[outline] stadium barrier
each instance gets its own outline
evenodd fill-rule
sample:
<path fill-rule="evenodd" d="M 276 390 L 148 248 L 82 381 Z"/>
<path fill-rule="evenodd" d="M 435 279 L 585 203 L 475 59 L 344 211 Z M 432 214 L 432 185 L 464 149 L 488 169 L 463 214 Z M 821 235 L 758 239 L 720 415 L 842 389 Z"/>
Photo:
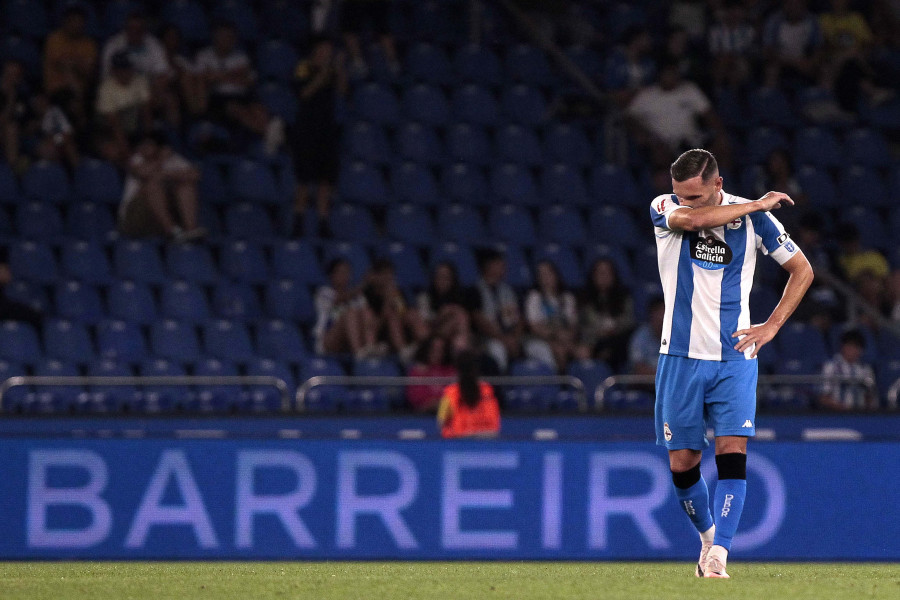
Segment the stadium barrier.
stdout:
<path fill-rule="evenodd" d="M 0 439 L 0 532 L 0 559 L 377 559 L 696 560 L 698 537 L 674 498 L 665 451 L 649 442 L 600 442 L 410 441 L 234 439 L 50 439 L 26 436 Z M 900 460 L 900 446 L 892 442 L 770 442 L 755 444 L 748 460 L 748 496 L 733 553 L 735 560 L 900 560 L 900 537 L 892 523 L 900 479 L 886 476 Z M 710 452 L 701 468 L 714 488 L 716 469 Z"/>

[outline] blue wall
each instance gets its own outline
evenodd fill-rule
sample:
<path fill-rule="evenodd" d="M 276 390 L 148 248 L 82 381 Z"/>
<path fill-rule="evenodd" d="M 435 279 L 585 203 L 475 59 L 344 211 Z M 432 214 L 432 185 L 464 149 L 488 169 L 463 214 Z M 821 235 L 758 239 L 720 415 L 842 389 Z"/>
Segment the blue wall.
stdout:
<path fill-rule="evenodd" d="M 674 501 L 664 452 L 651 443 L 370 441 L 236 440 L 46 440 L 24 438 L 0 440 L 0 558 L 324 558 L 695 559 L 698 546 L 696 535 Z M 754 444 L 749 462 L 749 497 L 733 554 L 745 559 L 900 559 L 899 477 L 900 444 L 875 442 L 819 443 L 772 442 Z M 704 464 L 708 477 L 715 472 L 711 461 Z"/>

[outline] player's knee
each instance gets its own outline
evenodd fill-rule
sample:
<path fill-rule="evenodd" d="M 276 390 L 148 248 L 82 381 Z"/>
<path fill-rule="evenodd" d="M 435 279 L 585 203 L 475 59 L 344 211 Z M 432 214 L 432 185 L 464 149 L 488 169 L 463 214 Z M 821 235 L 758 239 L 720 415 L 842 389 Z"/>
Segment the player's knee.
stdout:
<path fill-rule="evenodd" d="M 700 463 L 685 471 L 678 472 L 673 470 L 672 475 L 673 484 L 680 489 L 688 489 L 697 483 L 701 479 Z"/>
<path fill-rule="evenodd" d="M 746 479 L 746 463 L 747 455 L 742 453 L 725 453 L 716 455 L 716 462 L 719 480 L 728 479 Z"/>

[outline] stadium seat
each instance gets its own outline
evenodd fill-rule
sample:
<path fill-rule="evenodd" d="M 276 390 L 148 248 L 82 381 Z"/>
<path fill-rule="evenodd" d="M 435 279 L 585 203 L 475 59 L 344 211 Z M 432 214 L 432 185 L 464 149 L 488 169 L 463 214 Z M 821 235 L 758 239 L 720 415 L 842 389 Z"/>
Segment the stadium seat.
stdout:
<path fill-rule="evenodd" d="M 869 207 L 889 207 L 890 201 L 885 182 L 879 173 L 874 168 L 854 165 L 842 170 L 839 179 L 839 189 L 842 201 L 854 205 L 854 204 Z"/>
<path fill-rule="evenodd" d="M 357 87 L 353 94 L 352 105 L 356 117 L 363 120 L 382 125 L 396 125 L 400 120 L 400 103 L 396 96 L 387 86 L 377 83 L 368 83 Z"/>
<path fill-rule="evenodd" d="M 543 94 L 535 88 L 524 85 L 517 85 L 506 90 L 502 97 L 502 103 L 504 114 L 513 122 L 531 127 L 543 124 L 548 119 L 548 109 Z"/>
<path fill-rule="evenodd" d="M 793 128 L 801 121 L 794 115 L 792 107 L 786 95 L 780 89 L 772 87 L 759 87 L 747 96 L 749 115 L 753 122 L 763 126 Z"/>
<path fill-rule="evenodd" d="M 105 239 L 115 232 L 116 224 L 108 207 L 92 203 L 82 202 L 71 206 L 67 211 L 66 230 L 69 235 L 82 240 L 100 240 Z"/>
<path fill-rule="evenodd" d="M 484 128 L 466 123 L 458 123 L 451 126 L 447 134 L 447 154 L 450 161 L 482 165 L 486 165 L 492 162 L 493 158 L 490 140 L 485 132 Z"/>
<path fill-rule="evenodd" d="M 94 348 L 87 327 L 80 323 L 58 318 L 51 318 L 44 323 L 43 334 L 43 345 L 46 356 L 75 364 L 85 364 L 94 360 L 95 356 Z"/>
<path fill-rule="evenodd" d="M 440 88 L 430 85 L 418 84 L 407 88 L 403 95 L 403 115 L 405 119 L 433 127 L 446 125 L 450 116 L 450 105 Z"/>
<path fill-rule="evenodd" d="M 225 177 L 222 167 L 215 161 L 208 159 L 200 162 L 200 178 L 197 189 L 199 201 L 203 204 L 218 205 L 227 204 L 231 198 L 231 193 L 230 186 L 226 184 Z"/>
<path fill-rule="evenodd" d="M 256 62 L 258 75 L 261 79 L 287 83 L 293 82 L 294 72 L 299 59 L 297 52 L 291 44 L 279 39 L 270 39 L 260 44 L 257 48 Z"/>
<path fill-rule="evenodd" d="M 871 129 L 863 128 L 858 128 L 849 132 L 844 140 L 845 150 L 845 162 L 871 168 L 883 168 L 889 166 L 891 159 L 891 152 L 887 142 L 883 135 Z"/>
<path fill-rule="evenodd" d="M 582 128 L 569 124 L 562 123 L 551 126 L 544 139 L 545 153 L 552 162 L 564 163 L 573 167 L 587 167 L 593 162 L 593 151 L 587 137 Z"/>
<path fill-rule="evenodd" d="M 866 248 L 888 249 L 896 244 L 896 240 L 891 238 L 887 224 L 874 209 L 863 206 L 849 206 L 842 213 L 842 219 L 855 225 L 859 233 L 862 246 Z"/>
<path fill-rule="evenodd" d="M 308 325 L 314 320 L 315 314 L 311 295 L 307 286 L 289 279 L 282 279 L 276 281 L 272 281 L 267 284 L 264 291 L 264 309 L 267 316 L 274 318 L 286 320 L 296 320 Z"/>
<path fill-rule="evenodd" d="M 796 177 L 799 185 L 814 207 L 829 208 L 838 206 L 838 194 L 834 181 L 829 173 L 824 169 L 808 166 L 801 166 L 797 171 Z"/>
<path fill-rule="evenodd" d="M 251 285 L 237 282 L 221 281 L 213 288 L 212 299 L 212 308 L 216 317 L 241 321 L 252 321 L 261 317 L 262 311 L 257 293 Z"/>
<path fill-rule="evenodd" d="M 51 304 L 49 297 L 44 286 L 39 284 L 21 280 L 14 280 L 4 287 L 3 292 L 8 299 L 24 304 L 37 311 L 46 313 L 50 310 Z"/>
<path fill-rule="evenodd" d="M 0 359 L 22 364 L 33 364 L 39 361 L 43 355 L 37 333 L 31 325 L 19 321 L 5 320 L 0 323 Z"/>
<path fill-rule="evenodd" d="M 23 409 L 23 402 L 28 392 L 25 386 L 16 386 L 7 389 L 2 398 L 2 406 L 0 406 L 0 413 L 5 415 L 21 413 Z M 0 382 L 4 382 L 13 377 L 23 376 L 27 375 L 26 369 L 20 363 L 4 359 L 0 359 Z M 2 325 L 0 325 L 0 340 L 4 340 Z"/>
<path fill-rule="evenodd" d="M 187 322 L 196 323 L 206 320 L 210 314 L 209 306 L 206 294 L 199 284 L 178 280 L 169 280 L 162 287 L 160 297 L 160 312 L 162 317 Z"/>
<path fill-rule="evenodd" d="M 435 130 L 431 126 L 413 122 L 401 125 L 396 134 L 397 153 L 402 160 L 431 165 L 437 165 L 442 163 L 444 159 L 444 153 L 441 142 Z"/>
<path fill-rule="evenodd" d="M 95 287 L 73 280 L 59 283 L 55 286 L 54 296 L 57 315 L 74 322 L 92 325 L 98 323 L 104 314 L 104 310 L 99 293 Z"/>
<path fill-rule="evenodd" d="M 40 72 L 41 62 L 41 53 L 39 47 L 33 40 L 26 36 L 20 35 L 19 32 L 14 31 L 0 38 L 0 55 L 4 60 L 9 59 L 13 59 L 19 62 L 24 66 L 26 73 Z"/>
<path fill-rule="evenodd" d="M 626 169 L 610 163 L 597 164 L 591 169 L 590 182 L 590 193 L 593 201 L 602 204 L 611 204 L 621 206 L 635 206 L 637 202 L 636 184 L 632 176 Z"/>
<path fill-rule="evenodd" d="M 247 376 L 266 376 L 281 379 L 288 387 L 288 407 L 282 405 L 283 400 L 277 388 L 267 385 L 249 386 L 243 395 L 243 399 L 239 407 L 240 410 L 252 413 L 275 413 L 291 409 L 296 388 L 296 382 L 290 368 L 284 361 L 267 358 L 259 358 L 253 360 L 247 367 Z"/>
<path fill-rule="evenodd" d="M 313 285 L 318 285 L 324 282 L 325 278 L 313 247 L 306 240 L 288 240 L 274 245 L 272 249 L 272 273 L 274 277 L 290 279 L 302 283 Z"/>
<path fill-rule="evenodd" d="M 441 180 L 442 186 L 449 201 L 473 205 L 483 205 L 487 200 L 488 196 L 487 192 L 488 186 L 484 174 L 480 168 L 462 163 L 448 165 L 444 168 Z"/>
<path fill-rule="evenodd" d="M 10 166 L 4 162 L 0 162 L 0 204 L 16 204 L 20 202 L 22 195 L 18 181 Z"/>
<path fill-rule="evenodd" d="M 486 86 L 495 86 L 500 84 L 502 77 L 502 69 L 500 61 L 496 54 L 486 47 L 475 44 L 470 44 L 457 49 L 454 58 L 454 68 L 458 77 L 464 82 Z"/>
<path fill-rule="evenodd" d="M 150 288 L 144 283 L 126 280 L 113 282 L 108 289 L 108 302 L 109 312 L 111 317 L 142 325 L 147 325 L 155 321 L 157 317 L 156 305 Z"/>
<path fill-rule="evenodd" d="M 113 413 L 125 411 L 131 412 L 138 402 L 139 396 L 137 387 L 133 385 L 90 385 L 87 391 L 87 400 L 82 402 L 80 409 L 95 413 Z M 87 369 L 87 375 L 102 377 L 128 377 L 135 376 L 132 368 L 126 364 L 112 359 L 105 359 L 101 358 L 90 364 Z"/>
<path fill-rule="evenodd" d="M 598 207 L 590 212 L 589 221 L 590 239 L 618 246 L 631 250 L 635 250 L 646 244 L 646 236 L 640 233 L 640 227 L 628 211 L 618 206 L 611 205 Z M 647 231 L 650 227 L 649 218 L 643 229 Z M 652 264 L 656 265 L 655 258 Z"/>
<path fill-rule="evenodd" d="M 225 229 L 228 236 L 235 239 L 266 241 L 275 237 L 275 231 L 271 220 L 264 207 L 247 202 L 243 202 L 227 208 L 225 212 Z"/>
<path fill-rule="evenodd" d="M 491 190 L 500 203 L 517 203 L 529 206 L 538 206 L 540 200 L 536 184 L 530 172 L 524 168 L 514 164 L 507 163 L 493 168 L 491 172 Z"/>
<path fill-rule="evenodd" d="M 296 44 L 306 42 L 309 31 L 308 15 L 305 10 L 297 10 L 296 3 L 292 0 L 271 0 L 261 4 L 260 24 L 263 30 L 269 37 L 282 40 Z"/>
<path fill-rule="evenodd" d="M 256 349 L 260 356 L 292 363 L 302 363 L 309 355 L 304 342 L 296 326 L 292 322 L 279 319 L 265 320 L 258 324 L 256 330 Z"/>
<path fill-rule="evenodd" d="M 415 81 L 435 86 L 453 84 L 453 72 L 451 64 L 445 52 L 437 45 L 430 43 L 418 43 L 411 47 L 405 58 L 405 68 L 409 76 Z"/>
<path fill-rule="evenodd" d="M 43 3 L 35 3 L 29 0 L 8 0 L 3 5 L 5 25 L 4 30 L 14 31 L 32 38 L 40 38 L 46 36 L 49 31 L 49 21 L 47 12 Z"/>
<path fill-rule="evenodd" d="M 135 0 L 113 0 L 105 4 L 103 14 L 100 20 L 100 34 L 104 39 L 108 38 L 117 33 L 121 30 L 125 23 L 129 14 L 141 8 L 140 3 Z"/>
<path fill-rule="evenodd" d="M 335 239 L 371 244 L 377 242 L 379 235 L 373 217 L 368 208 L 349 204 L 342 204 L 332 209 L 329 219 L 330 227 Z"/>
<path fill-rule="evenodd" d="M 347 411 L 353 413 L 385 413 L 393 406 L 401 405 L 404 398 L 404 387 L 371 386 L 367 385 L 352 389 L 350 393 L 350 401 L 346 403 Z M 398 376 L 402 374 L 398 365 L 392 359 L 368 358 L 355 361 L 352 372 L 354 376 L 363 377 L 381 377 Z"/>
<path fill-rule="evenodd" d="M 491 238 L 513 244 L 532 245 L 537 238 L 536 228 L 533 219 L 526 209 L 515 204 L 504 204 L 491 207 L 488 218 Z"/>
<path fill-rule="evenodd" d="M 104 319 L 96 327 L 98 356 L 103 359 L 109 359 L 124 363 L 136 363 L 144 361 L 147 357 L 147 345 L 139 326 L 135 323 L 117 319 Z"/>
<path fill-rule="evenodd" d="M 153 354 L 159 357 L 182 363 L 192 363 L 200 359 L 200 348 L 194 323 L 184 323 L 169 319 L 160 319 L 151 324 L 150 333 L 150 344 Z"/>
<path fill-rule="evenodd" d="M 370 205 L 383 205 L 387 203 L 388 197 L 387 187 L 381 172 L 371 165 L 358 161 L 343 164 L 340 170 L 338 187 L 340 196 L 347 201 Z"/>
<path fill-rule="evenodd" d="M 349 393 L 347 387 L 334 385 L 320 385 L 311 388 L 306 394 L 303 404 L 296 408 L 305 412 L 322 413 L 335 412 L 344 405 Z M 323 357 L 315 357 L 305 362 L 302 367 L 301 379 L 305 380 L 318 376 L 343 376 L 345 373 L 339 362 L 335 359 Z"/>
<path fill-rule="evenodd" d="M 830 130 L 820 127 L 810 127 L 801 130 L 796 134 L 793 147 L 793 159 L 796 165 L 809 165 L 821 168 L 828 168 L 838 166 L 844 159 L 844 151 L 841 147 L 836 137 Z"/>
<path fill-rule="evenodd" d="M 564 163 L 558 163 L 543 169 L 541 177 L 541 192 L 545 201 L 551 204 L 561 204 L 579 206 L 585 206 L 590 204 L 586 183 L 578 168 Z"/>
<path fill-rule="evenodd" d="M 153 414 L 167 413 L 178 407 L 183 406 L 191 395 L 189 386 L 151 384 L 145 383 L 140 397 L 136 404 L 135 411 L 140 413 Z M 153 358 L 145 361 L 139 366 L 139 374 L 144 377 L 163 377 L 182 376 L 186 374 L 180 363 L 161 358 Z"/>
<path fill-rule="evenodd" d="M 257 91 L 260 101 L 272 115 L 282 118 L 289 127 L 296 123 L 297 115 L 299 109 L 297 98 L 286 85 L 271 81 L 259 86 Z"/>
<path fill-rule="evenodd" d="M 253 359 L 254 352 L 246 326 L 241 322 L 222 319 L 218 319 L 206 323 L 202 326 L 204 345 L 204 352 L 208 355 L 224 360 L 243 363 Z"/>
<path fill-rule="evenodd" d="M 165 259 L 166 269 L 170 277 L 195 283 L 208 285 L 218 281 L 218 273 L 209 248 L 203 245 L 195 244 L 172 244 L 165 247 Z"/>
<path fill-rule="evenodd" d="M 744 151 L 747 161 L 753 164 L 765 164 L 770 154 L 777 149 L 786 150 L 789 145 L 787 138 L 781 132 L 774 128 L 770 127 L 759 127 L 752 130 L 748 135 Z"/>
<path fill-rule="evenodd" d="M 14 279 L 20 279 L 35 283 L 48 285 L 56 282 L 58 278 L 58 267 L 52 249 L 47 244 L 31 241 L 20 241 L 13 244 L 9 252 L 9 267 Z"/>
<path fill-rule="evenodd" d="M 459 277 L 460 284 L 464 286 L 470 286 L 475 285 L 479 277 L 479 272 L 477 262 L 474 254 L 469 246 L 461 245 L 451 242 L 445 242 L 434 246 L 431 250 L 429 263 L 431 271 L 437 265 L 443 262 L 449 262 L 455 266 Z"/>
<path fill-rule="evenodd" d="M 231 168 L 228 182 L 231 191 L 237 199 L 258 204 L 281 204 L 281 199 L 273 171 L 269 166 L 261 162 L 246 159 L 240 161 Z"/>
<path fill-rule="evenodd" d="M 505 409 L 517 412 L 547 412 L 551 407 L 557 396 L 558 387 L 553 385 L 540 384 L 512 385 L 505 391 Z M 510 367 L 510 376 L 555 376 L 553 368 L 542 362 L 532 359 L 514 360 Z"/>
<path fill-rule="evenodd" d="M 87 399 L 82 387 L 77 385 L 48 385 L 46 386 L 34 386 L 27 394 L 24 401 L 23 412 L 42 414 L 62 414 L 73 413 L 81 409 L 80 404 Z M 34 367 L 34 375 L 41 377 L 71 377 L 80 375 L 78 367 L 72 363 L 52 358 L 43 360 Z"/>
<path fill-rule="evenodd" d="M 537 137 L 533 130 L 516 124 L 511 124 L 500 129 L 496 136 L 496 146 L 498 157 L 502 162 L 508 162 L 531 167 L 542 165 L 544 160 L 541 147 Z"/>
<path fill-rule="evenodd" d="M 76 200 L 84 202 L 90 202 L 115 205 L 121 201 L 123 193 L 123 186 L 122 179 L 114 165 L 104 160 L 92 158 L 84 158 L 74 170 L 74 195 Z"/>
<path fill-rule="evenodd" d="M 790 365 L 782 365 L 785 369 L 800 373 L 818 373 L 823 362 L 829 358 L 825 339 L 819 331 L 811 326 L 797 321 L 791 321 L 779 331 L 777 339 L 778 353 L 783 358 L 782 362 L 789 361 L 801 361 L 802 365 L 796 368 Z"/>
<path fill-rule="evenodd" d="M 64 243 L 61 250 L 61 261 L 62 273 L 69 278 L 76 279 L 84 283 L 103 285 L 109 284 L 112 280 L 110 264 L 106 254 L 101 246 L 95 242 L 78 240 Z"/>
<path fill-rule="evenodd" d="M 252 4 L 243 0 L 223 0 L 214 4 L 210 15 L 213 22 L 225 22 L 234 26 L 241 40 L 251 44 L 256 42 L 260 31 Z"/>
<path fill-rule="evenodd" d="M 387 138 L 383 130 L 380 126 L 364 121 L 357 121 L 345 131 L 345 141 L 348 153 L 350 158 L 372 164 L 384 165 L 390 161 L 392 154 Z"/>
<path fill-rule="evenodd" d="M 390 239 L 420 246 L 431 244 L 436 235 L 434 222 L 428 212 L 423 208 L 414 204 L 392 204 L 388 209 L 386 217 L 386 233 Z"/>
<path fill-rule="evenodd" d="M 491 247 L 503 255 L 507 266 L 506 271 L 506 282 L 516 289 L 522 290 L 531 289 L 534 285 L 534 280 L 529 262 L 521 246 L 499 242 L 491 245 Z"/>
<path fill-rule="evenodd" d="M 392 200 L 403 203 L 410 203 L 420 205 L 435 205 L 441 202 L 440 194 L 431 169 L 427 166 L 410 161 L 404 161 L 394 165 L 390 172 L 391 185 L 393 196 Z"/>
<path fill-rule="evenodd" d="M 349 261 L 352 267 L 354 281 L 360 281 L 369 271 L 371 264 L 370 258 L 367 250 L 363 245 L 355 243 L 335 241 L 326 243 L 323 248 L 323 264 L 327 266 L 336 259 L 343 259 Z"/>
<path fill-rule="evenodd" d="M 221 272 L 234 280 L 254 284 L 264 284 L 268 278 L 268 268 L 265 257 L 263 247 L 259 244 L 246 241 L 233 241 L 221 247 L 220 262 Z"/>
<path fill-rule="evenodd" d="M 208 41 L 210 37 L 209 23 L 205 12 L 202 6 L 193 0 L 173 0 L 175 1 L 163 3 L 160 13 L 161 20 L 165 23 L 175 26 L 181 33 L 185 41 L 193 45 L 199 45 Z"/>
<path fill-rule="evenodd" d="M 534 263 L 536 264 L 543 260 L 548 260 L 554 264 L 559 272 L 564 285 L 571 289 L 579 289 L 584 286 L 585 275 L 574 252 L 571 247 L 561 245 L 554 243 L 549 243 L 536 248 L 534 252 Z"/>
<path fill-rule="evenodd" d="M 567 374 L 577 378 L 584 384 L 585 394 L 587 403 L 589 407 L 601 408 L 595 406 L 595 397 L 598 386 L 607 378 L 613 375 L 611 368 L 604 362 L 596 360 L 587 359 L 573 362 L 568 367 Z"/>
<path fill-rule="evenodd" d="M 480 242 L 486 239 L 486 233 L 483 221 L 477 211 L 472 207 L 459 204 L 453 204 L 440 208 L 437 217 L 438 231 L 440 238 L 451 242 L 472 244 Z"/>
<path fill-rule="evenodd" d="M 406 290 L 423 288 L 427 285 L 428 277 L 422 262 L 415 248 L 399 242 L 391 242 L 380 252 L 380 256 L 389 259 L 394 267 L 397 283 L 400 288 Z"/>
<path fill-rule="evenodd" d="M 472 84 L 468 84 L 456 90 L 452 99 L 453 116 L 456 121 L 483 126 L 496 126 L 499 120 L 499 105 L 493 94 L 485 88 Z"/>
<path fill-rule="evenodd" d="M 31 165 L 22 176 L 22 190 L 26 198 L 36 201 L 57 204 L 65 203 L 71 196 L 71 186 L 67 175 L 63 167 L 58 163 L 46 161 L 40 161 Z"/>
<path fill-rule="evenodd" d="M 229 412 L 237 408 L 241 400 L 241 387 L 234 385 L 221 384 L 198 386 L 186 404 L 186 411 L 196 413 L 220 413 Z M 225 376 L 234 376 L 239 374 L 235 365 L 229 361 L 216 358 L 205 357 L 196 364 L 194 375 L 219 378 Z"/>
<path fill-rule="evenodd" d="M 538 236 L 541 241 L 569 245 L 575 245 L 579 246 L 585 244 L 587 240 L 587 233 L 583 219 L 577 210 L 560 205 L 556 205 L 540 211 L 538 222 Z"/>
<path fill-rule="evenodd" d="M 32 201 L 18 207 L 16 212 L 15 227 L 21 238 L 39 240 L 53 240 L 59 237 L 63 230 L 62 217 L 56 206 L 42 202 Z"/>
<path fill-rule="evenodd" d="M 123 239 L 115 242 L 113 249 L 113 261 L 115 271 L 119 278 L 138 282 L 154 284 L 162 284 L 166 279 L 159 252 L 159 243 L 143 240 L 129 240 Z"/>
<path fill-rule="evenodd" d="M 532 85 L 549 85 L 553 79 L 552 71 L 545 55 L 539 48 L 525 44 L 517 44 L 507 51 L 504 61 L 504 69 L 508 79 Z"/>

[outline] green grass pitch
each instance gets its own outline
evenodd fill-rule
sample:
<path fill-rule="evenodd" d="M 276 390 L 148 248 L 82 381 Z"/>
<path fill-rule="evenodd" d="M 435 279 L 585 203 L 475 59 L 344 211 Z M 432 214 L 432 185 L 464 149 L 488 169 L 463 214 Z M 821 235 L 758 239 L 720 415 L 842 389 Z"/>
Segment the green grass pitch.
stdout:
<path fill-rule="evenodd" d="M 730 580 L 699 580 L 693 577 L 690 563 L 414 562 L 54 562 L 0 563 L 0 595 L 4 600 L 33 599 L 71 600 L 184 599 L 293 599 L 340 600 L 483 599 L 628 599 L 762 599 L 767 600 L 900 599 L 900 564 L 842 563 L 737 563 L 729 566 Z"/>

